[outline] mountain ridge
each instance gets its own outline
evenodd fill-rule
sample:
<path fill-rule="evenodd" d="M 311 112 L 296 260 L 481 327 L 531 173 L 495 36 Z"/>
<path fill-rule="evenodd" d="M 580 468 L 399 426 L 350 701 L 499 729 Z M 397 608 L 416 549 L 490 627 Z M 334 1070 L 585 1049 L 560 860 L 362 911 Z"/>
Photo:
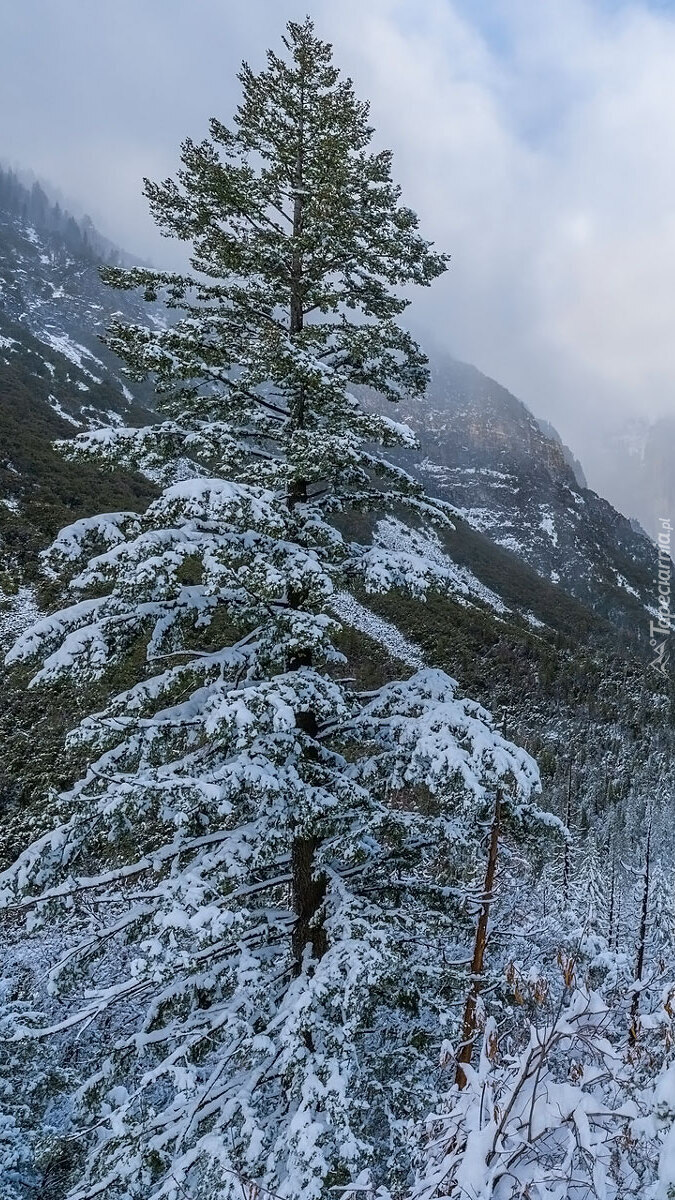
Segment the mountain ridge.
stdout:
<path fill-rule="evenodd" d="M 573 457 L 553 427 L 543 425 L 517 397 L 474 367 L 445 355 L 433 361 L 429 387 L 423 404 L 402 401 L 401 416 L 415 431 L 421 449 L 401 452 L 398 459 L 432 492 L 451 503 L 458 516 L 499 546 L 518 555 L 548 581 L 563 588 L 587 606 L 627 629 L 632 627 L 637 638 L 644 640 L 649 626 L 644 614 L 656 608 L 657 550 L 649 537 L 632 526 L 631 521 L 580 481 Z"/>
<path fill-rule="evenodd" d="M 599 636 L 627 639 L 642 656 L 646 653 L 649 614 L 654 608 L 656 550 L 647 537 L 585 485 L 578 464 L 553 427 L 537 418 L 514 394 L 470 365 L 440 353 L 432 359 L 430 387 L 423 402 L 402 401 L 401 416 L 411 424 L 421 445 L 419 451 L 401 453 L 398 458 L 432 491 L 453 504 L 457 529 L 445 548 L 493 592 L 511 591 L 511 605 L 525 620 L 546 621 L 566 610 L 561 598 L 551 600 L 561 589 L 593 615 Z M 68 215 L 51 210 L 44 194 L 29 191 L 0 173 L 0 424 L 5 421 L 5 456 L 0 462 L 0 532 L 5 571 L 36 557 L 38 544 L 56 531 L 58 523 L 83 513 L 87 505 L 81 488 L 73 489 L 73 467 L 54 452 L 51 441 L 97 425 L 154 421 L 149 388 L 129 389 L 117 361 L 100 340 L 114 309 L 129 319 L 163 321 L 161 310 L 131 293 L 112 292 L 98 277 L 102 260 L 82 234 L 79 253 Z M 152 494 L 151 486 L 119 472 L 95 490 L 115 504 L 134 507 Z M 63 475 L 60 499 L 52 503 L 47 519 L 30 492 L 41 490 L 40 472 L 49 460 L 49 474 Z M 32 459 L 18 438 L 17 405 L 33 429 Z M 41 232 L 31 223 L 37 209 L 44 216 Z M 513 604 L 513 595 L 529 596 L 531 601 Z M 25 465 L 18 473 L 11 453 Z"/>

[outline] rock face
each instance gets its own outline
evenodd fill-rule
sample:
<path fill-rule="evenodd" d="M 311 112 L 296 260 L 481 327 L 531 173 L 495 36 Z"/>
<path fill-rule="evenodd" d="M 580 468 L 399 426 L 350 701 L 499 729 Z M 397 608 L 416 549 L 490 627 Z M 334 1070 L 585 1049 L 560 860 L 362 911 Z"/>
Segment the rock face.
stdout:
<path fill-rule="evenodd" d="M 632 628 L 639 624 L 646 627 L 645 610 L 656 605 L 656 551 L 650 539 L 597 494 L 587 488 L 580 468 L 553 428 L 539 422 L 515 396 L 471 366 L 448 358 L 432 362 L 432 381 L 425 401 L 402 406 L 401 416 L 414 427 L 420 442 L 420 451 L 406 455 L 406 464 L 432 491 L 450 501 L 464 520 L 502 547 L 521 557 L 543 577 L 622 627 Z"/>

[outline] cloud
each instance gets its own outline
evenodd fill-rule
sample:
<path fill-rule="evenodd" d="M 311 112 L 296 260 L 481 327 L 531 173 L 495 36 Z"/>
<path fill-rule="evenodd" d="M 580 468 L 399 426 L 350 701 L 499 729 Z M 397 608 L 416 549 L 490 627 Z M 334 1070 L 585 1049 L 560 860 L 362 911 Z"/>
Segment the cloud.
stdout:
<path fill-rule="evenodd" d="M 446 279 L 416 305 L 418 318 L 456 351 L 512 387 L 537 411 L 553 418 L 574 441 L 582 443 L 584 427 L 602 424 L 608 412 L 675 412 L 675 146 L 675 23 L 669 15 L 632 4 L 610 9 L 579 2 L 518 3 L 502 8 L 502 26 L 489 38 L 468 15 L 444 3 L 423 4 L 424 20 L 407 30 L 400 17 L 401 4 L 372 3 L 358 28 L 359 77 L 367 78 L 380 126 L 398 148 L 398 166 L 409 194 L 438 241 L 453 252 L 453 265 Z"/>
<path fill-rule="evenodd" d="M 631 413 L 675 413 L 675 104 L 675 21 L 672 8 L 631 0 L 481 0 L 292 0 L 282 7 L 274 0 L 117 0 L 116 5 L 92 5 L 86 0 L 26 0 L 21 6 L 5 2 L 3 47 L 0 51 L 0 110 L 5 116 L 0 155 L 43 174 L 92 213 L 105 231 L 136 253 L 160 259 L 167 251 L 151 226 L 140 191 L 141 176 L 161 177 L 175 170 L 180 139 L 202 135 L 212 111 L 229 118 L 237 99 L 236 70 L 242 57 L 261 65 L 265 46 L 277 43 L 284 21 L 309 9 L 362 95 L 370 96 L 379 144 L 391 145 L 406 198 L 420 213 L 426 233 L 453 255 L 449 275 L 416 300 L 411 317 L 430 343 L 438 342 L 498 378 L 541 414 L 552 419 L 581 454 L 603 425 Z"/>

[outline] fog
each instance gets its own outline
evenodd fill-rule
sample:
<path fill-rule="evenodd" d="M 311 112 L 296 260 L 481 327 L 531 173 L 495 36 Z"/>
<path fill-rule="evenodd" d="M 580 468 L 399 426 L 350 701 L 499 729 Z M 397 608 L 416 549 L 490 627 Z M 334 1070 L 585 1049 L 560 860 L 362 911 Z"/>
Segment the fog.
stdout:
<path fill-rule="evenodd" d="M 235 72 L 242 57 L 260 67 L 267 45 L 277 45 L 286 19 L 310 12 L 363 96 L 370 97 L 378 144 L 391 146 L 406 199 L 420 213 L 424 231 L 453 256 L 448 275 L 415 300 L 410 319 L 431 349 L 436 343 L 491 374 L 558 427 L 593 476 L 594 455 L 606 432 L 630 418 L 675 415 L 675 13 L 670 5 L 577 0 L 324 0 L 245 0 L 116 0 L 114 6 L 83 0 L 0 0 L 0 158 L 52 183 L 76 212 L 88 211 L 102 231 L 132 253 L 158 263 L 171 262 L 171 248 L 153 229 L 141 191 L 143 175 L 158 179 L 175 171 L 181 138 L 204 135 L 210 114 L 229 119 L 239 96 Z"/>

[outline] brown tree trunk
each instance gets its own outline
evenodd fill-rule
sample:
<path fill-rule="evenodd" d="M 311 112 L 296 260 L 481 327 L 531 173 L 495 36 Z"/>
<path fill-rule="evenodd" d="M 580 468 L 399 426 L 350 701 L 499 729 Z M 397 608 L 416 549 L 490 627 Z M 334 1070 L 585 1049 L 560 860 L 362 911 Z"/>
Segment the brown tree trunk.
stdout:
<path fill-rule="evenodd" d="M 307 947 L 311 947 L 312 957 L 320 959 L 327 950 L 327 939 L 325 929 L 321 920 L 316 917 L 325 898 L 326 886 L 325 876 L 314 874 L 315 854 L 319 844 L 318 838 L 295 838 L 292 847 L 292 864 L 294 908 L 297 917 L 292 936 L 292 944 L 295 962 L 295 973 L 300 974 L 304 954 Z"/>
<path fill-rule="evenodd" d="M 493 896 L 498 854 L 501 814 L 501 791 L 497 790 L 493 819 L 491 827 L 488 853 L 481 906 L 477 922 L 471 968 L 471 983 L 464 1010 L 462 1030 L 462 1039 L 457 1056 L 456 1083 L 461 1089 L 466 1086 L 467 1081 L 463 1066 L 471 1062 L 477 1028 L 477 1002 L 483 982 L 484 955 L 487 943 L 488 924 Z"/>

